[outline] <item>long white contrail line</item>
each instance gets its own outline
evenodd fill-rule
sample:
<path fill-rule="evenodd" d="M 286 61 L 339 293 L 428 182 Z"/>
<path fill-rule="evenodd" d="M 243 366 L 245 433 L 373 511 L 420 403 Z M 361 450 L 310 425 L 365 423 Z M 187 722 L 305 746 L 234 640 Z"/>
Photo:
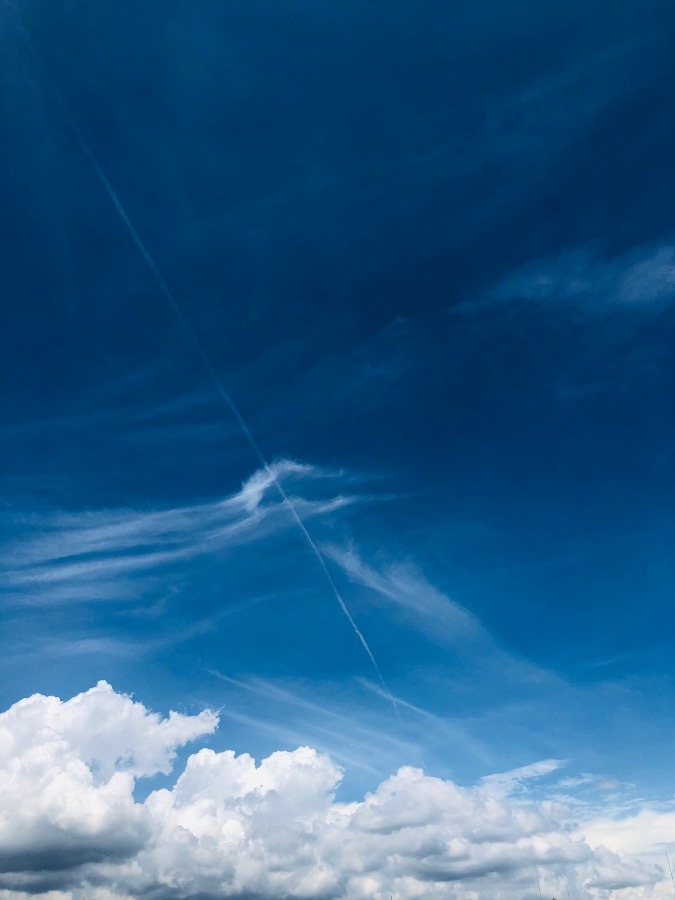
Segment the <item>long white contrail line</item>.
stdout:
<path fill-rule="evenodd" d="M 399 719 L 398 705 L 386 683 L 374 655 L 361 631 L 354 620 L 328 568 L 322 553 L 303 522 L 294 504 L 266 459 L 239 410 L 229 394 L 203 347 L 196 333 L 174 297 L 158 267 L 129 217 L 122 203 L 81 130 L 67 106 L 60 92 L 45 72 L 44 75 L 48 85 L 68 126 L 95 172 L 123 222 L 133 242 L 151 271 L 162 295 L 168 303 L 183 328 L 224 403 L 237 422 L 251 449 L 276 489 L 324 575 L 335 598 L 370 660 L 380 682 Z"/>

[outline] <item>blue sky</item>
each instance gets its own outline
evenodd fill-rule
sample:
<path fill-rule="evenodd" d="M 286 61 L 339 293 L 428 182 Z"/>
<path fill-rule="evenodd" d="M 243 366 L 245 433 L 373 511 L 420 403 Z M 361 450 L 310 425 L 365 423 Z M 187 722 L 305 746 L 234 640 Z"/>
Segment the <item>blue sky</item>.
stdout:
<path fill-rule="evenodd" d="M 673 10 L 670 3 L 505 3 L 239 2 L 146 3 L 58 0 L 47 5 L 16 1 L 3 7 L 0 46 L 8 65 L 1 89 L 2 390 L 1 401 L 2 709 L 37 692 L 71 698 L 103 680 L 160 712 L 218 710 L 221 724 L 204 745 L 262 756 L 306 744 L 332 756 L 346 771 L 338 796 L 352 800 L 404 764 L 461 784 L 547 759 L 565 760 L 581 805 L 590 786 L 609 778 L 617 803 L 669 804 L 675 790 L 671 749 L 675 671 L 672 639 L 675 257 Z M 309 533 L 384 678 L 383 686 L 309 544 L 258 459 L 75 134 L 79 131 L 207 357 Z"/>

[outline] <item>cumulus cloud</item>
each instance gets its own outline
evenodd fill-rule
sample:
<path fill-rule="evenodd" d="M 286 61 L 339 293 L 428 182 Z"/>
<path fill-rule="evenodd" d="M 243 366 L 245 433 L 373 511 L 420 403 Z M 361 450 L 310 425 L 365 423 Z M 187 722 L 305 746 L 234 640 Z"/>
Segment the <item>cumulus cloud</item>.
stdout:
<path fill-rule="evenodd" d="M 218 718 L 211 712 L 162 718 L 103 683 L 67 701 L 36 695 L 16 704 L 0 716 L 0 897 L 94 898 L 108 900 L 145 896 L 152 898 L 364 898 L 486 898 L 508 900 L 539 897 L 537 879 L 547 894 L 572 888 L 584 900 L 603 897 L 610 889 L 622 898 L 666 896 L 662 870 L 654 864 L 589 843 L 573 820 L 568 807 L 554 800 L 533 800 L 522 787 L 528 780 L 551 776 L 561 764 L 545 760 L 465 787 L 405 765 L 360 800 L 345 802 L 335 799 L 343 772 L 328 756 L 308 747 L 276 752 L 259 763 L 246 754 L 202 748 L 190 756 L 172 786 L 152 791 L 142 803 L 133 794 L 136 778 L 169 770 L 178 746 L 215 730 Z"/>
<path fill-rule="evenodd" d="M 19 702 L 0 715 L 0 873 L 0 885 L 4 881 L 32 884 L 32 872 L 62 873 L 86 864 L 129 857 L 139 852 L 152 834 L 148 811 L 133 800 L 135 777 L 170 771 L 177 747 L 215 730 L 218 718 L 208 710 L 194 717 L 173 713 L 163 719 L 101 681 L 96 687 L 63 703 L 59 698 L 36 695 Z"/>

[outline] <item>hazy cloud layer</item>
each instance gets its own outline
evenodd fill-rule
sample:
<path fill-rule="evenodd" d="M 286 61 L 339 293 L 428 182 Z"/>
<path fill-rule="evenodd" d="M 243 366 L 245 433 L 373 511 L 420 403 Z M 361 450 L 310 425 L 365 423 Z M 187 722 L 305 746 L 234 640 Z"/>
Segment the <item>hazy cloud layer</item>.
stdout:
<path fill-rule="evenodd" d="M 662 869 L 651 862 L 602 847 L 604 832 L 612 839 L 622 824 L 610 820 L 589 825 L 594 837 L 590 843 L 552 787 L 550 799 L 534 799 L 526 787 L 531 780 L 555 776 L 562 763 L 550 759 L 507 773 L 487 776 L 468 788 L 404 765 L 359 802 L 340 802 L 334 797 L 343 771 L 327 756 L 307 747 L 273 753 L 258 764 L 248 755 L 202 749 L 191 755 L 171 787 L 155 790 L 141 803 L 133 797 L 135 778 L 169 770 L 177 747 L 216 729 L 216 714 L 158 716 L 103 682 L 66 702 L 35 694 L 1 714 L 0 895 L 11 898 L 50 892 L 58 898 L 189 898 L 388 898 L 537 898 L 537 876 L 547 895 L 571 887 L 579 898 L 602 898 L 611 890 L 618 898 L 666 897 Z"/>

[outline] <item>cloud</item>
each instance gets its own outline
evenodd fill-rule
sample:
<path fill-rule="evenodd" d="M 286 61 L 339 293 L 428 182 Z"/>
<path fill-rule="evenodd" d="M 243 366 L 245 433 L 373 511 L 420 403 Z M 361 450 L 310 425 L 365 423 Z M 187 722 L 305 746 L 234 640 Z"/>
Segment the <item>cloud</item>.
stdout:
<path fill-rule="evenodd" d="M 9 594 L 22 602 L 62 602 L 68 600 L 122 599 L 135 593 L 127 581 L 132 577 L 140 579 L 163 567 L 263 539 L 275 531 L 294 526 L 280 498 L 274 495 L 272 474 L 284 482 L 300 518 L 306 519 L 331 513 L 362 498 L 337 494 L 328 497 L 321 484 L 339 474 L 284 459 L 270 466 L 270 472 L 257 472 L 244 482 L 240 490 L 224 498 L 207 502 L 156 510 L 108 509 L 71 513 L 59 512 L 15 517 L 12 523 L 18 536 L 4 546 L 5 565 L 0 568 Z M 292 490 L 299 481 L 314 494 L 310 497 L 295 496 Z"/>
<path fill-rule="evenodd" d="M 454 306 L 452 311 L 464 314 L 473 314 L 514 301 L 527 301 L 539 304 L 555 303 L 572 310 L 580 308 L 600 314 L 617 307 L 629 308 L 658 307 L 675 301 L 675 244 L 666 243 L 659 245 L 642 246 L 624 254 L 605 259 L 588 247 L 571 249 L 553 258 L 537 260 L 508 276 L 492 288 L 485 297 L 465 302 Z"/>
<path fill-rule="evenodd" d="M 322 549 L 337 564 L 342 568 L 351 581 L 367 588 L 396 606 L 405 614 L 439 637 L 457 642 L 468 641 L 485 642 L 491 639 L 477 618 L 462 606 L 439 591 L 411 564 L 399 563 L 383 567 L 379 570 L 365 562 L 353 548 L 344 549 L 333 545 Z"/>
<path fill-rule="evenodd" d="M 283 460 L 269 466 L 266 470 L 261 469 L 257 471 L 243 483 L 240 496 L 247 511 L 252 513 L 261 506 L 267 491 L 275 487 L 275 479 L 280 480 L 287 476 L 292 475 L 296 477 L 316 477 L 319 471 L 310 465 L 302 464 L 289 460 Z"/>
<path fill-rule="evenodd" d="M 452 663 L 459 671 L 466 666 L 471 673 L 471 678 L 451 675 L 444 683 L 444 690 L 461 690 L 465 702 L 470 694 L 474 713 L 496 703 L 498 695 L 503 703 L 508 696 L 522 701 L 524 693 L 529 704 L 537 697 L 549 708 L 555 695 L 563 703 L 579 702 L 582 696 L 554 671 L 517 653 L 501 642 L 479 618 L 463 605 L 431 584 L 422 572 L 412 563 L 384 563 L 376 566 L 364 561 L 353 547 L 345 549 L 332 544 L 322 549 L 353 583 L 366 589 L 371 605 L 386 605 L 397 611 L 407 628 L 415 628 L 437 646 L 452 649 Z"/>
<path fill-rule="evenodd" d="M 523 766 L 505 773 L 494 774 L 483 777 L 481 782 L 492 796 L 500 795 L 505 797 L 513 794 L 526 780 L 544 776 L 554 772 L 566 764 L 561 760 L 550 759 Z"/>
<path fill-rule="evenodd" d="M 626 852 L 637 854 L 652 852 L 657 848 L 672 849 L 675 833 L 675 809 L 660 809 L 646 806 L 631 814 L 625 814 L 616 816 L 598 815 L 584 824 L 583 829 L 587 839 L 592 846 L 603 844 L 616 852 Z"/>
<path fill-rule="evenodd" d="M 509 900 L 538 897 L 537 876 L 546 892 L 563 892 L 568 883 L 583 900 L 600 897 L 609 889 L 620 899 L 667 896 L 661 867 L 587 842 L 564 804 L 548 799 L 534 801 L 522 787 L 526 781 L 553 776 L 559 765 L 555 760 L 531 764 L 467 787 L 405 765 L 360 800 L 346 802 L 335 799 L 343 771 L 328 756 L 308 747 L 275 752 L 258 763 L 248 755 L 203 748 L 192 754 L 171 786 L 152 791 L 142 803 L 132 795 L 136 778 L 169 770 L 177 747 L 214 730 L 218 718 L 211 712 L 162 718 L 103 683 L 67 701 L 36 695 L 16 704 L 0 716 L 0 897 L 15 898 L 38 894 L 62 898 L 226 898 L 347 898 L 461 898 Z"/>
<path fill-rule="evenodd" d="M 101 681 L 96 687 L 65 702 L 55 697 L 36 695 L 17 703 L 0 717 L 0 872 L 24 875 L 33 872 L 62 872 L 93 862 L 123 859 L 138 853 L 151 835 L 151 823 L 147 811 L 134 801 L 132 793 L 135 777 L 170 771 L 177 747 L 215 730 L 218 718 L 208 710 L 194 717 L 173 712 L 163 719 Z"/>

